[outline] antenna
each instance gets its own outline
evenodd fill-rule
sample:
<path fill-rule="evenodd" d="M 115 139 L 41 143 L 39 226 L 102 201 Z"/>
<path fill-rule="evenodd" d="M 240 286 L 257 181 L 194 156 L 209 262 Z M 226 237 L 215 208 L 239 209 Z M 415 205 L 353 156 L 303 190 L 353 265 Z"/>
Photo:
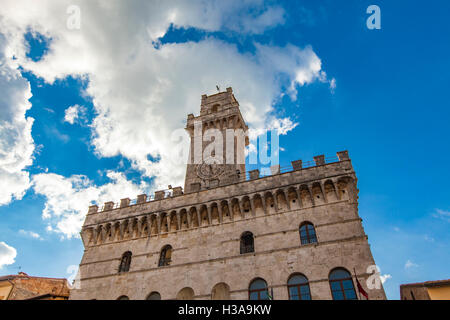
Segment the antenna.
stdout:
<path fill-rule="evenodd" d="M 218 92 L 220 92 L 220 88 L 217 84 L 216 87 L 216 88 Z"/>

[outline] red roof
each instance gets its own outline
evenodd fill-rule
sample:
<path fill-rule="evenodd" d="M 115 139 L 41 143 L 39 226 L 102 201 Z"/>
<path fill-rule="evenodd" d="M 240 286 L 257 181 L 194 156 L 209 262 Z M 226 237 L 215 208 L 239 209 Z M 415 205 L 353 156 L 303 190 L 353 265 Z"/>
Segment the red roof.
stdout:
<path fill-rule="evenodd" d="M 61 280 L 68 280 L 64 278 L 56 278 L 46 277 L 34 276 L 30 276 L 27 274 L 23 272 L 19 272 L 19 273 L 14 275 L 10 275 L 0 276 L 0 281 L 8 280 L 12 280 L 18 278 L 37 278 L 44 279 Z"/>
<path fill-rule="evenodd" d="M 400 285 L 400 287 L 411 286 L 421 286 L 428 287 L 435 286 L 439 286 L 443 285 L 450 284 L 450 279 L 445 279 L 447 280 L 440 280 L 430 281 L 415 283 L 404 284 Z"/>

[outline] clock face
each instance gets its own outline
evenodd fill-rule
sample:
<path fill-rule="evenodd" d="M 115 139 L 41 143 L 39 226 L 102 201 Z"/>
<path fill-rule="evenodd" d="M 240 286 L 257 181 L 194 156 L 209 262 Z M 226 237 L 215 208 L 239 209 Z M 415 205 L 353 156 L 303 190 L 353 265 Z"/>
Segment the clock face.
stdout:
<path fill-rule="evenodd" d="M 203 163 L 197 166 L 197 176 L 203 180 L 207 180 L 215 178 L 219 176 L 224 172 L 224 168 L 223 165 L 213 164 Z"/>

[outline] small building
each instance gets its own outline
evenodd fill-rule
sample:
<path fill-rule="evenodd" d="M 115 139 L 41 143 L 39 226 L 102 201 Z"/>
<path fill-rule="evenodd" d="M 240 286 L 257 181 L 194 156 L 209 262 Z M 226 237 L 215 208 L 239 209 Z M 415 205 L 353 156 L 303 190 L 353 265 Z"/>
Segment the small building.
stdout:
<path fill-rule="evenodd" d="M 402 300 L 450 300 L 450 279 L 445 280 L 429 281 L 417 283 L 404 284 L 400 286 L 400 295 Z"/>
<path fill-rule="evenodd" d="M 70 292 L 66 278 L 51 278 L 30 276 L 23 272 L 20 272 L 16 275 L 8 275 L 0 277 L 0 300 L 26 300 L 30 299 L 45 300 L 67 300 Z"/>

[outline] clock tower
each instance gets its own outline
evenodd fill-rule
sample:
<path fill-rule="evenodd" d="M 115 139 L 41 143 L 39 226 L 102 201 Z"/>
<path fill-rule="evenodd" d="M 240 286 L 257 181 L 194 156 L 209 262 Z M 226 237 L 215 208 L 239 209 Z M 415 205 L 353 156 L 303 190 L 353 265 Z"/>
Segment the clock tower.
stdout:
<path fill-rule="evenodd" d="M 190 145 L 189 160 L 187 166 L 184 192 L 188 193 L 195 192 L 229 184 L 236 183 L 245 179 L 245 148 L 249 143 L 247 133 L 248 128 L 241 114 L 238 103 L 234 96 L 231 88 L 227 88 L 225 92 L 220 92 L 211 96 L 202 95 L 200 115 L 196 117 L 192 114 L 188 115 L 186 130 L 188 131 L 191 141 Z"/>

